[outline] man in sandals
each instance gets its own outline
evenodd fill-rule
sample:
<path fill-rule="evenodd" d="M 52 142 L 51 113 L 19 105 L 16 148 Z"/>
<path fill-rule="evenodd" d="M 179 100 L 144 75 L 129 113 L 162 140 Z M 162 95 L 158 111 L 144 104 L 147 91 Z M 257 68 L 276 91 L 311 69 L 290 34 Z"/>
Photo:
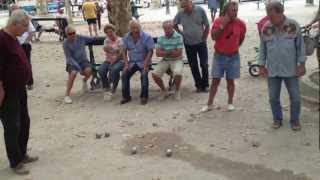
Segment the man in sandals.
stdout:
<path fill-rule="evenodd" d="M 169 20 L 163 22 L 164 35 L 159 37 L 157 43 L 156 54 L 158 57 L 162 57 L 162 59 L 155 68 L 156 69 L 152 72 L 152 76 L 155 82 L 161 89 L 162 96 L 160 96 L 160 100 L 165 99 L 169 96 L 168 90 L 165 87 L 162 78 L 163 74 L 170 70 L 173 74 L 174 78 L 175 92 L 175 99 L 180 100 L 181 98 L 180 91 L 179 91 L 182 78 L 183 64 L 182 57 L 183 41 L 181 35 L 174 31 L 173 26 L 173 21 Z"/>
<path fill-rule="evenodd" d="M 305 75 L 305 53 L 304 42 L 300 30 L 299 24 L 294 20 L 287 18 L 284 14 L 284 7 L 279 1 L 273 1 L 267 4 L 267 14 L 270 20 L 265 24 L 262 30 L 260 48 L 260 57 L 259 61 L 261 74 L 267 77 L 268 81 L 269 101 L 271 106 L 273 117 L 273 128 L 277 129 L 281 127 L 283 118 L 282 109 L 280 101 L 281 83 L 284 82 L 289 94 L 290 100 L 290 121 L 292 130 L 299 131 L 301 127 L 299 122 L 301 105 L 299 86 L 299 76 Z"/>

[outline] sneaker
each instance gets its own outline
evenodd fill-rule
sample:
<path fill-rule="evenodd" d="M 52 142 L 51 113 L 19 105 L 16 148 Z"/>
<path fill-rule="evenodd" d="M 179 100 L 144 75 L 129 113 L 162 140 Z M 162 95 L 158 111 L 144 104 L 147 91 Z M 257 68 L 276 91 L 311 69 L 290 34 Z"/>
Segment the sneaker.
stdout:
<path fill-rule="evenodd" d="M 31 163 L 39 160 L 39 157 L 35 156 L 32 156 L 26 155 L 24 159 L 23 158 L 22 163 L 27 164 L 27 163 Z"/>
<path fill-rule="evenodd" d="M 206 105 L 202 107 L 200 111 L 202 113 L 204 113 L 212 110 L 213 108 L 213 106 L 211 105 Z"/>
<path fill-rule="evenodd" d="M 148 101 L 148 99 L 144 97 L 143 96 L 140 100 L 140 104 L 142 105 L 146 105 Z"/>
<path fill-rule="evenodd" d="M 228 104 L 227 109 L 229 112 L 230 112 L 235 110 L 235 108 L 233 104 Z"/>
<path fill-rule="evenodd" d="M 104 96 L 104 100 L 107 101 L 111 101 L 112 99 L 113 94 L 110 92 L 105 92 Z"/>
<path fill-rule="evenodd" d="M 27 89 L 30 90 L 34 89 L 33 88 L 33 85 L 27 85 Z"/>
<path fill-rule="evenodd" d="M 70 96 L 65 96 L 64 98 L 64 102 L 67 104 L 71 104 L 72 102 L 72 100 Z"/>
<path fill-rule="evenodd" d="M 278 120 L 274 120 L 273 125 L 272 123 L 272 128 L 275 129 L 279 129 L 282 125 L 282 121 Z"/>
<path fill-rule="evenodd" d="M 179 101 L 180 99 L 181 101 L 181 96 L 180 91 L 176 91 L 175 94 L 175 99 Z"/>
<path fill-rule="evenodd" d="M 129 98 L 125 98 L 120 101 L 120 104 L 125 104 L 131 101 L 131 97 Z"/>
<path fill-rule="evenodd" d="M 291 123 L 291 129 L 294 131 L 301 131 L 301 126 L 299 122 L 300 121 L 295 121 Z"/>
<path fill-rule="evenodd" d="M 169 96 L 168 92 L 166 91 L 161 91 L 161 94 L 158 98 L 158 100 L 163 100 L 168 98 Z"/>
<path fill-rule="evenodd" d="M 19 163 L 18 165 L 12 168 L 13 172 L 19 175 L 28 175 L 30 173 L 28 169 L 25 167 L 23 163 Z"/>
<path fill-rule="evenodd" d="M 87 86 L 87 81 L 83 79 L 82 91 L 85 93 L 89 91 L 88 84 Z"/>

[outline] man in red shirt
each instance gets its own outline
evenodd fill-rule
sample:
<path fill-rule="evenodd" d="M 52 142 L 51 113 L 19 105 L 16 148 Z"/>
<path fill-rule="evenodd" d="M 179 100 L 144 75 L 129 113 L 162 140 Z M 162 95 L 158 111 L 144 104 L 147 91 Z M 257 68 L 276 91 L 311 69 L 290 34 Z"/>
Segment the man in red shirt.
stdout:
<path fill-rule="evenodd" d="M 227 87 L 228 97 L 228 111 L 232 111 L 235 109 L 233 105 L 233 100 L 235 88 L 234 78 L 235 79 L 240 77 L 240 58 L 238 50 L 243 41 L 245 37 L 246 29 L 245 23 L 237 17 L 238 7 L 238 3 L 233 1 L 227 3 L 224 8 L 223 15 L 215 20 L 211 32 L 211 37 L 215 43 L 214 47 L 215 51 L 213 61 L 211 75 L 213 77 L 210 89 L 209 98 L 206 106 L 203 107 L 201 111 L 204 112 L 211 110 L 214 98 L 216 94 L 221 78 L 226 74 Z"/>
<path fill-rule="evenodd" d="M 30 172 L 25 168 L 24 163 L 29 163 L 38 160 L 38 157 L 30 157 L 27 153 L 27 146 L 29 135 L 30 121 L 27 104 L 27 98 L 26 85 L 31 76 L 31 67 L 28 61 L 25 53 L 18 41 L 16 36 L 20 36 L 29 29 L 29 16 L 22 10 L 14 10 L 12 13 L 5 28 L 0 30 L 0 118 L 2 122 L 4 130 L 4 136 L 7 154 L 10 164 L 10 166 L 15 173 L 24 175 Z"/>

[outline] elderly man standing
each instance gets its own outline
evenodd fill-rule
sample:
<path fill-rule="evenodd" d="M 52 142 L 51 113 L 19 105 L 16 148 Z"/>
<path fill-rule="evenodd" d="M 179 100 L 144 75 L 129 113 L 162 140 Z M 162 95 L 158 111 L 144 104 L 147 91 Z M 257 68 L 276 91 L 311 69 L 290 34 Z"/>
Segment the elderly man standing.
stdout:
<path fill-rule="evenodd" d="M 149 86 L 148 77 L 149 67 L 151 63 L 151 58 L 153 54 L 154 44 L 152 37 L 143 31 L 142 32 L 141 26 L 137 20 L 131 20 L 129 23 L 129 31 L 123 38 L 124 47 L 125 51 L 125 65 L 123 70 L 122 79 L 122 94 L 123 98 L 119 104 L 123 104 L 127 103 L 131 101 L 130 90 L 130 79 L 136 71 L 140 71 L 141 77 L 141 92 L 140 96 L 141 100 L 141 105 L 147 104 L 148 98 L 148 91 Z"/>
<path fill-rule="evenodd" d="M 224 8 L 224 15 L 216 19 L 213 25 L 211 33 L 212 38 L 215 42 L 214 48 L 215 50 L 213 61 L 212 70 L 212 81 L 210 89 L 209 98 L 206 107 L 205 105 L 202 109 L 203 112 L 210 110 L 212 107 L 213 101 L 216 94 L 222 77 L 226 74 L 227 87 L 228 97 L 228 105 L 227 107 L 228 111 L 232 111 L 235 109 L 233 104 L 233 100 L 235 89 L 235 79 L 240 77 L 240 63 L 239 48 L 244 40 L 246 32 L 246 27 L 244 22 L 238 18 L 237 19 L 238 6 L 237 2 L 228 2 Z"/>
<path fill-rule="evenodd" d="M 305 60 L 306 62 L 304 44 L 299 25 L 295 20 L 288 18 L 284 15 L 284 6 L 279 2 L 273 1 L 267 4 L 267 14 L 270 20 L 263 26 L 260 47 L 260 57 L 259 62 L 260 66 L 260 70 L 263 75 L 268 77 L 268 81 L 269 101 L 271 106 L 273 117 L 273 128 L 277 129 L 281 127 L 283 118 L 282 109 L 280 101 L 281 83 L 284 82 L 289 94 L 290 100 L 290 121 L 292 130 L 297 131 L 302 130 L 299 122 L 301 105 L 299 86 L 299 76 L 305 75 Z"/>
<path fill-rule="evenodd" d="M 68 26 L 65 31 L 66 31 L 67 37 L 63 44 L 63 49 L 65 54 L 66 60 L 66 70 L 68 73 L 68 77 L 66 90 L 64 99 L 65 103 L 69 104 L 73 102 L 70 96 L 74 81 L 78 72 L 83 76 L 84 76 L 82 80 L 83 80 L 82 90 L 84 93 L 88 91 L 88 88 L 87 81 L 90 77 L 92 74 L 92 68 L 86 54 L 85 45 L 90 43 L 96 40 L 96 38 L 92 38 L 76 34 L 76 30 L 72 27 Z"/>
<path fill-rule="evenodd" d="M 23 175 L 28 174 L 30 171 L 25 168 L 24 163 L 29 163 L 38 160 L 38 157 L 30 157 L 27 153 L 27 145 L 29 137 L 30 121 L 28 110 L 26 86 L 31 75 L 31 68 L 24 51 L 17 40 L 17 36 L 20 36 L 29 29 L 29 16 L 22 10 L 14 10 L 12 13 L 5 28 L 0 30 L 0 109 L 0 118 L 2 122 L 4 130 L 4 136 L 7 154 L 10 164 L 10 166 L 15 173 Z"/>
<path fill-rule="evenodd" d="M 183 10 L 178 12 L 174 19 L 174 27 L 176 31 L 182 35 L 184 40 L 185 48 L 186 53 L 191 70 L 197 91 L 198 92 L 207 92 L 208 84 L 208 60 L 207 39 L 209 32 L 209 25 L 207 16 L 204 9 L 202 7 L 193 5 L 191 0 L 181 0 L 181 6 Z M 201 71 L 200 75 L 197 56 L 199 56 Z M 179 29 L 178 24 L 182 24 L 183 30 Z"/>
<path fill-rule="evenodd" d="M 182 99 L 179 91 L 182 78 L 183 63 L 182 58 L 182 53 L 183 43 L 181 35 L 174 31 L 173 26 L 172 20 L 163 22 L 163 28 L 165 35 L 158 38 L 156 49 L 156 55 L 163 58 L 158 64 L 155 69 L 152 73 L 152 76 L 157 85 L 161 88 L 162 94 L 161 100 L 168 97 L 168 92 L 165 87 L 162 79 L 161 78 L 163 74 L 170 70 L 173 74 L 174 78 L 175 90 L 175 98 L 178 100 Z"/>
<path fill-rule="evenodd" d="M 32 37 L 34 34 L 36 30 L 33 25 L 31 21 L 29 21 L 29 26 L 28 30 L 21 35 L 22 36 L 17 37 L 18 40 L 25 52 L 28 60 L 31 66 L 31 52 L 32 48 L 31 43 Z M 32 68 L 31 70 L 31 75 L 30 79 L 27 84 L 27 88 L 30 90 L 34 89 L 33 88 L 33 77 Z M 11 11 L 12 13 L 15 9 L 16 10 L 21 8 L 16 4 L 13 4 L 11 7 Z"/>

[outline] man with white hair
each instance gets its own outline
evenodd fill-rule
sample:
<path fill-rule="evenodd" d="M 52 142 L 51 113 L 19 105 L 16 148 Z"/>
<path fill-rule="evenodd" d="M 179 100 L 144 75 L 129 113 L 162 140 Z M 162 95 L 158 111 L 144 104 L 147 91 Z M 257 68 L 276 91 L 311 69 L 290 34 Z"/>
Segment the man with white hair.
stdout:
<path fill-rule="evenodd" d="M 209 84 L 208 79 L 208 57 L 207 40 L 209 33 L 209 24 L 207 16 L 205 11 L 202 7 L 193 5 L 192 0 L 181 0 L 181 6 L 183 10 L 177 13 L 174 19 L 174 27 L 177 32 L 183 36 L 184 44 L 187 57 L 192 74 L 196 88 L 196 92 L 208 92 L 207 87 L 208 89 Z M 180 24 L 184 28 L 178 28 Z M 200 74 L 199 63 L 200 64 L 201 72 Z"/>
<path fill-rule="evenodd" d="M 299 77 L 305 74 L 305 60 L 306 62 L 304 43 L 300 30 L 299 24 L 294 20 L 289 18 L 284 15 L 284 7 L 279 1 L 272 1 L 267 4 L 266 10 L 269 20 L 262 29 L 260 48 L 260 56 L 259 61 L 261 74 L 267 77 L 268 81 L 269 101 L 271 107 L 273 118 L 273 128 L 277 129 L 281 127 L 283 118 L 282 109 L 280 101 L 281 85 L 283 80 L 288 91 L 290 99 L 290 122 L 292 130 L 297 131 L 301 130 L 300 120 L 301 102 L 299 87 Z"/>
<path fill-rule="evenodd" d="M 30 64 L 31 66 L 31 54 L 32 48 L 31 43 L 30 43 L 34 34 L 36 30 L 33 25 L 31 21 L 29 21 L 29 25 L 28 30 L 21 35 L 22 36 L 17 37 L 18 40 L 26 54 L 28 61 Z M 32 68 L 31 71 L 31 77 L 27 84 L 28 91 L 33 89 L 33 77 Z M 16 4 L 12 4 L 11 7 L 11 11 L 10 15 L 14 10 L 20 9 L 20 7 Z"/>
<path fill-rule="evenodd" d="M 29 163 L 38 160 L 38 157 L 30 157 L 27 153 L 27 145 L 29 136 L 30 120 L 28 111 L 26 85 L 31 75 L 31 68 L 28 62 L 26 55 L 17 40 L 17 36 L 20 36 L 29 29 L 29 16 L 22 10 L 14 10 L 12 13 L 5 28 L 0 30 L 0 109 L 0 118 L 2 122 L 4 130 L 4 136 L 7 154 L 10 164 L 10 166 L 15 173 L 23 175 L 28 174 L 30 171 L 25 168 L 24 163 Z"/>
<path fill-rule="evenodd" d="M 141 77 L 141 92 L 140 96 L 141 100 L 141 105 L 147 104 L 148 98 L 149 84 L 148 77 L 149 67 L 151 64 L 151 58 L 153 54 L 154 42 L 151 36 L 143 31 L 142 31 L 140 23 L 136 20 L 131 20 L 129 23 L 129 31 L 123 38 L 124 47 L 125 51 L 125 57 L 124 55 L 125 65 L 123 70 L 122 79 L 122 94 L 123 98 L 119 104 L 123 104 L 127 103 L 131 101 L 130 90 L 130 80 L 132 76 L 135 72 L 140 71 Z"/>
<path fill-rule="evenodd" d="M 153 78 L 156 83 L 161 89 L 162 94 L 161 99 L 164 99 L 168 97 L 168 92 L 164 85 L 163 81 L 161 78 L 165 72 L 166 73 L 169 69 L 173 74 L 174 78 L 175 90 L 175 97 L 177 101 L 181 99 L 180 91 L 179 91 L 182 78 L 183 63 L 182 58 L 183 41 L 181 35 L 174 31 L 173 26 L 173 22 L 170 20 L 163 22 L 163 29 L 165 34 L 157 39 L 156 54 L 158 57 L 162 57 L 162 59 L 157 65 L 152 73 Z"/>

